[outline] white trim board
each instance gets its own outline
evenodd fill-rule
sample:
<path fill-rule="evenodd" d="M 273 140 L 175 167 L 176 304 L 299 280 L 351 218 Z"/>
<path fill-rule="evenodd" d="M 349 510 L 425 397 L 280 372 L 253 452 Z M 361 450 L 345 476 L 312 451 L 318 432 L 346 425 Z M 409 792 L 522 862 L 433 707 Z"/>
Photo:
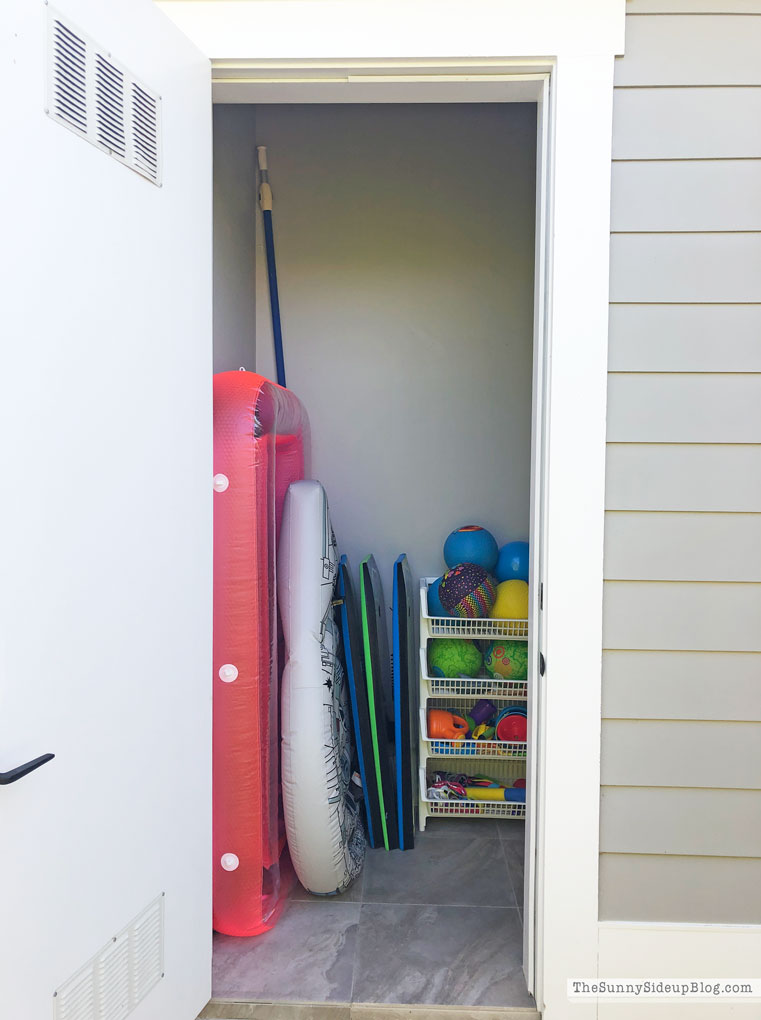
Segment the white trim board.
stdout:
<path fill-rule="evenodd" d="M 547 396 L 543 520 L 535 522 L 537 536 L 542 531 L 549 550 L 535 579 L 545 585 L 545 607 L 534 631 L 547 661 L 547 675 L 536 685 L 539 740 L 536 750 L 536 841 L 536 977 L 528 979 L 547 1020 L 566 1015 L 566 976 L 596 970 L 598 910 L 599 752 L 601 705 L 603 501 L 607 372 L 609 205 L 613 55 L 559 59 L 549 79 L 549 116 L 539 176 L 548 197 L 543 208 L 539 263 L 544 290 L 536 309 L 547 352 L 543 384 Z M 485 80 L 466 69 L 458 81 L 430 81 L 388 61 L 381 81 L 376 66 L 369 66 L 364 100 L 388 101 L 390 88 L 396 100 L 418 102 L 421 92 L 446 89 L 447 101 L 469 101 L 476 95 L 502 101 L 509 88 L 533 88 L 536 102 L 548 80 L 547 74 L 509 81 L 510 60 L 501 60 L 498 81 L 493 61 Z M 343 82 L 321 76 L 298 84 L 301 101 L 351 101 L 350 92 L 362 84 L 361 66 Z M 251 102 L 293 97 L 295 61 L 287 60 L 279 84 L 276 68 L 268 67 L 266 80 L 252 78 L 242 84 Z M 580 1020 L 593 1019 L 595 1009 L 587 1003 L 574 1009 Z M 580 388 L 586 393 L 583 407 L 577 401 Z"/>
<path fill-rule="evenodd" d="M 598 944 L 599 749 L 601 705 L 602 571 L 607 359 L 611 136 L 614 54 L 624 50 L 624 0 L 586 0 L 570 6 L 565 0 L 474 0 L 463 20 L 461 6 L 425 0 L 355 3 L 287 0 L 162 2 L 161 6 L 215 62 L 214 75 L 265 78 L 257 88 L 272 90 L 278 77 L 290 101 L 297 87 L 301 103 L 312 87 L 323 102 L 327 88 L 336 88 L 346 98 L 361 85 L 366 95 L 391 96 L 394 89 L 412 89 L 412 102 L 431 89 L 463 88 L 466 102 L 481 90 L 506 87 L 486 76 L 504 73 L 525 74 L 552 68 L 546 160 L 547 180 L 544 318 L 547 353 L 546 391 L 548 396 L 545 472 L 546 512 L 542 526 L 548 547 L 544 565 L 545 599 L 540 630 L 548 672 L 537 690 L 544 738 L 537 772 L 537 1003 L 546 1020 L 565 1020 L 568 1014 L 567 976 L 596 972 Z M 460 82 L 389 82 L 377 78 L 415 76 L 422 68 L 425 74 L 456 75 Z M 573 1006 L 577 1020 L 597 1020 L 595 1004 Z M 353 72 L 336 82 L 337 68 L 349 64 Z"/>
<path fill-rule="evenodd" d="M 617 922 L 608 921 L 599 923 L 599 977 L 692 977 L 737 978 L 758 976 L 761 953 L 761 925 L 708 925 L 675 923 Z"/>
<path fill-rule="evenodd" d="M 342 78 L 316 78 L 312 80 L 280 82 L 249 78 L 242 74 L 237 78 L 213 79 L 212 95 L 214 103 L 310 104 L 325 103 L 461 103 L 463 83 L 454 75 L 387 75 L 370 78 L 359 75 L 348 75 Z M 467 102 L 525 103 L 537 101 L 545 74 L 515 78 L 508 75 L 474 75 Z"/>
<path fill-rule="evenodd" d="M 761 957 L 761 925 L 711 925 L 668 923 L 654 924 L 621 921 L 599 923 L 599 956 L 597 976 L 603 978 L 656 978 L 735 979 L 758 977 Z M 719 1003 L 670 1003 L 661 1005 L 626 1002 L 599 1002 L 597 1020 L 639 1020 L 644 1016 L 664 1015 L 673 1020 L 715 1020 L 719 1017 L 735 1017 L 739 1020 L 757 1020 L 761 1010 L 758 1002 L 725 1002 Z"/>

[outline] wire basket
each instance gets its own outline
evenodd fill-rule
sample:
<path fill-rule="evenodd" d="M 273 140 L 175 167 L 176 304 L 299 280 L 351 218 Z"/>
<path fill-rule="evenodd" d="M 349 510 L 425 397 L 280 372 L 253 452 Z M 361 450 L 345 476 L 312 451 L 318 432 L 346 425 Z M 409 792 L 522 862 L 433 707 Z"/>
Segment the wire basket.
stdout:
<path fill-rule="evenodd" d="M 475 639 L 487 639 L 510 638 L 520 640 L 528 640 L 528 620 L 522 619 L 471 618 L 453 617 L 431 617 L 428 612 L 427 594 L 429 585 L 438 578 L 420 578 L 421 624 L 431 637 L 461 637 Z"/>
<path fill-rule="evenodd" d="M 429 756 L 472 758 L 508 758 L 525 760 L 527 755 L 527 742 L 512 742 L 493 740 L 445 740 L 429 736 L 427 726 L 427 707 L 451 709 L 458 714 L 464 715 L 471 706 L 472 699 L 455 698 L 447 700 L 439 699 L 428 699 L 428 704 L 421 707 L 420 714 L 421 735 L 423 740 L 429 744 Z"/>
<path fill-rule="evenodd" d="M 420 799 L 425 805 L 425 811 L 428 816 L 452 816 L 463 817 L 524 819 L 526 815 L 526 802 L 453 800 L 445 801 L 429 799 L 427 795 L 427 780 L 425 768 L 420 768 Z"/>
<path fill-rule="evenodd" d="M 431 697 L 468 699 L 477 700 L 482 697 L 505 698 L 516 701 L 525 701 L 527 697 L 527 680 L 497 679 L 486 676 L 472 678 L 443 678 L 429 676 L 426 649 L 420 648 L 421 675 Z"/>

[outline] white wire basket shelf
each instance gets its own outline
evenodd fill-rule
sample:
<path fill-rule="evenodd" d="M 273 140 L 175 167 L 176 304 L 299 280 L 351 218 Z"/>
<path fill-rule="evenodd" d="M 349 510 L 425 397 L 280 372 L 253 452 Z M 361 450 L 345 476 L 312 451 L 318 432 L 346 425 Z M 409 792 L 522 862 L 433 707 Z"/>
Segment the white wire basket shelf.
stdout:
<path fill-rule="evenodd" d="M 493 740 L 473 740 L 469 739 L 453 740 L 434 738 L 428 735 L 427 722 L 427 707 L 423 706 L 420 710 L 421 738 L 429 745 L 429 756 L 472 758 L 508 758 L 525 760 L 527 756 L 527 742 L 513 742 Z M 427 706 L 436 708 L 450 708 L 461 715 L 467 710 L 464 704 L 457 705 L 457 701 L 463 702 L 470 707 L 468 699 L 456 699 L 436 704 L 430 699 Z"/>
<path fill-rule="evenodd" d="M 421 648 L 420 653 L 421 676 L 427 688 L 427 692 L 430 697 L 459 698 L 477 700 L 484 697 L 527 701 L 527 680 L 497 679 L 486 676 L 481 676 L 474 678 L 441 678 L 431 676 L 428 671 L 427 652 L 425 648 Z"/>
<path fill-rule="evenodd" d="M 525 819 L 526 815 L 526 802 L 459 800 L 444 800 L 429 799 L 427 792 L 427 778 L 425 768 L 420 768 L 420 799 L 425 805 L 425 811 L 428 816 L 455 816 L 459 817 Z"/>
<path fill-rule="evenodd" d="M 461 637 L 475 639 L 484 639 L 511 638 L 517 640 L 528 640 L 528 621 L 524 619 L 471 618 L 453 617 L 431 617 L 428 612 L 427 594 L 429 585 L 438 578 L 420 578 L 421 620 L 422 629 L 426 629 L 430 637 Z"/>

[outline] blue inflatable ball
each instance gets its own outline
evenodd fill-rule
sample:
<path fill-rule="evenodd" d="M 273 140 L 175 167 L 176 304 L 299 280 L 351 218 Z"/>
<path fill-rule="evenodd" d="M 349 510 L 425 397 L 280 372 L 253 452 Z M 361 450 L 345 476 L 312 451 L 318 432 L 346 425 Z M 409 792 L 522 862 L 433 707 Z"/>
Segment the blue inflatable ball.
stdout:
<path fill-rule="evenodd" d="M 529 573 L 529 546 L 527 542 L 516 541 L 505 544 L 499 551 L 496 569 L 496 576 L 499 582 L 510 580 L 522 580 L 528 583 Z"/>
<path fill-rule="evenodd" d="M 492 534 L 482 527 L 475 525 L 468 525 L 457 529 L 449 535 L 444 545 L 444 558 L 447 565 L 450 569 L 462 563 L 474 563 L 482 567 L 489 573 L 493 573 L 498 557 L 498 546 Z"/>
<path fill-rule="evenodd" d="M 427 594 L 428 612 L 430 617 L 446 617 L 448 614 L 441 603 L 439 596 L 439 587 L 442 577 L 439 577 L 429 585 Z"/>

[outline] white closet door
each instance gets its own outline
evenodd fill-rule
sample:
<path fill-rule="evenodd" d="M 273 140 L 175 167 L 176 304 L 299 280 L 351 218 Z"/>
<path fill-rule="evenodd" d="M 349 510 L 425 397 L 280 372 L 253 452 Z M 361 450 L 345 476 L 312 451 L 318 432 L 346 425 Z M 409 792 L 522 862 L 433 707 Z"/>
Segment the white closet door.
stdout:
<path fill-rule="evenodd" d="M 0 260 L 0 407 L 3 455 L 0 635 L 0 772 L 5 773 L 50 751 L 55 758 L 15 782 L 0 784 L 0 982 L 3 1016 L 30 1020 L 120 1018 L 191 1020 L 210 994 L 210 724 L 212 492 L 211 425 L 211 127 L 209 63 L 148 0 L 58 0 L 59 6 L 7 0 L 0 58 L 4 104 Z M 49 57 L 60 80 L 46 89 Z"/>

